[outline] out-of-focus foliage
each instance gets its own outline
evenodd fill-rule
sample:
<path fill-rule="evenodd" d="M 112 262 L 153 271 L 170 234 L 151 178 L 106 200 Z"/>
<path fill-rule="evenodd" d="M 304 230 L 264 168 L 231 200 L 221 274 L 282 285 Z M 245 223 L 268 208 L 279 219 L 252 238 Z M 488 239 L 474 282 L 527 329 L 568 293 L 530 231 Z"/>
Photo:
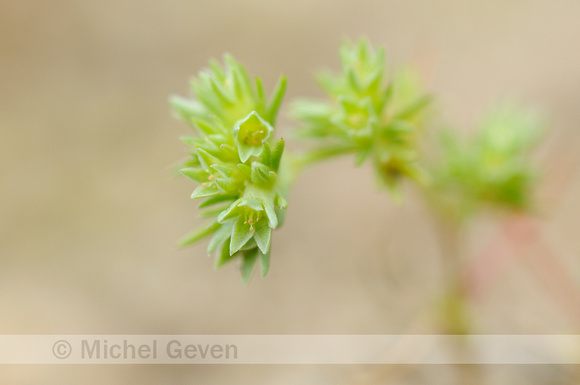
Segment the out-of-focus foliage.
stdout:
<path fill-rule="evenodd" d="M 396 191 L 399 179 L 405 176 L 421 182 L 425 181 L 425 175 L 417 163 L 417 135 L 423 123 L 426 108 L 430 99 L 421 89 L 417 76 L 410 70 L 398 71 L 389 79 L 385 67 L 385 52 L 382 47 L 375 51 L 367 41 L 361 39 L 357 44 L 344 43 L 340 49 L 341 69 L 340 74 L 322 73 L 318 81 L 328 96 L 328 101 L 303 100 L 294 106 L 294 116 L 304 124 L 299 132 L 301 136 L 317 140 L 324 139 L 325 143 L 311 153 L 309 159 L 318 159 L 340 153 L 355 152 L 356 164 L 360 165 L 369 157 L 372 161 L 379 181 L 388 186 L 392 191 Z"/>
<path fill-rule="evenodd" d="M 491 112 L 483 122 L 473 137 L 464 140 L 448 130 L 441 133 L 441 158 L 431 170 L 433 183 L 432 188 L 438 202 L 449 213 L 459 219 L 468 217 L 483 206 L 491 205 L 499 208 L 515 210 L 528 210 L 532 209 L 533 185 L 537 175 L 530 161 L 530 153 L 537 142 L 541 131 L 538 119 L 530 112 L 505 106 Z"/>

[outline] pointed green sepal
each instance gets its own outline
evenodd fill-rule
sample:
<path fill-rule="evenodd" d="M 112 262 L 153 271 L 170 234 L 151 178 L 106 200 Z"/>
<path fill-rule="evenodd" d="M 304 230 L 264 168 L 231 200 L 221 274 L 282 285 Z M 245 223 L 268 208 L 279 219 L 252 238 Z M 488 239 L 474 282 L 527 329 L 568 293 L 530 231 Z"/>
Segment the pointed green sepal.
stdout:
<path fill-rule="evenodd" d="M 272 230 L 266 221 L 259 221 L 255 223 L 254 234 L 254 239 L 257 245 L 262 252 L 262 253 L 266 253 L 269 251 L 271 243 L 271 234 Z"/>
<path fill-rule="evenodd" d="M 224 104 L 228 106 L 230 106 L 234 104 L 234 102 L 226 93 L 221 87 L 222 86 L 218 85 L 214 79 L 211 79 L 210 82 L 212 88 L 214 92 L 214 93 L 220 101 Z"/>
<path fill-rule="evenodd" d="M 273 229 L 275 229 L 278 225 L 278 221 L 273 204 L 271 202 L 265 201 L 264 200 L 263 205 L 263 206 L 267 216 L 269 222 L 269 226 Z"/>
<path fill-rule="evenodd" d="M 255 266 L 258 259 L 259 249 L 254 247 L 253 249 L 242 252 L 242 258 L 241 273 L 242 281 L 244 284 L 248 283 L 252 275 Z"/>
<path fill-rule="evenodd" d="M 205 112 L 203 106 L 198 102 L 194 100 L 187 99 L 179 96 L 170 96 L 170 104 L 174 112 L 182 119 L 188 123 L 191 123 L 192 119 L 197 116 L 203 115 Z"/>
<path fill-rule="evenodd" d="M 261 253 L 260 256 L 260 263 L 261 277 L 265 277 L 269 271 L 270 265 L 270 253 L 268 250 L 268 253 Z"/>
<path fill-rule="evenodd" d="M 252 183 L 258 186 L 270 186 L 275 183 L 276 177 L 275 173 L 271 172 L 270 168 L 266 166 L 259 162 L 252 162 L 251 168 L 252 172 L 251 175 L 251 179 Z"/>
<path fill-rule="evenodd" d="M 202 169 L 198 168 L 192 168 L 184 168 L 179 170 L 182 175 L 201 184 L 208 181 L 208 178 L 210 174 L 206 171 Z"/>
<path fill-rule="evenodd" d="M 282 195 L 278 194 L 276 197 L 276 206 L 283 210 L 284 210 L 288 207 L 288 203 L 287 201 Z"/>
<path fill-rule="evenodd" d="M 198 129 L 202 135 L 211 135 L 221 131 L 213 124 L 214 123 L 201 119 L 197 118 L 192 120 L 194 124 Z"/>
<path fill-rule="evenodd" d="M 193 192 L 191 196 L 192 200 L 193 199 L 208 197 L 216 195 L 220 193 L 220 191 L 218 187 L 215 183 L 210 183 L 212 184 L 203 184 L 197 187 Z"/>
<path fill-rule="evenodd" d="M 233 254 L 241 249 L 252 237 L 254 233 L 255 229 L 251 225 L 246 222 L 243 216 L 239 216 L 232 229 L 232 235 L 230 243 L 230 254 Z"/>
<path fill-rule="evenodd" d="M 245 200 L 242 198 L 240 198 L 235 201 L 225 210 L 220 214 L 218 216 L 217 220 L 219 223 L 223 223 L 228 220 L 234 218 L 239 215 L 239 211 L 238 206 L 244 202 Z"/>
<path fill-rule="evenodd" d="M 219 164 L 215 164 L 210 166 L 210 168 L 214 170 L 218 173 L 223 177 L 231 177 L 233 173 L 232 169 L 229 167 L 224 165 Z"/>
<path fill-rule="evenodd" d="M 197 150 L 198 158 L 200 162 L 205 169 L 207 169 L 212 165 L 217 163 L 221 163 L 221 161 L 206 151 L 198 148 Z"/>
<path fill-rule="evenodd" d="M 272 155 L 270 146 L 267 142 L 263 144 L 263 148 L 261 153 L 260 156 L 260 163 L 268 167 L 271 167 L 272 163 Z"/>

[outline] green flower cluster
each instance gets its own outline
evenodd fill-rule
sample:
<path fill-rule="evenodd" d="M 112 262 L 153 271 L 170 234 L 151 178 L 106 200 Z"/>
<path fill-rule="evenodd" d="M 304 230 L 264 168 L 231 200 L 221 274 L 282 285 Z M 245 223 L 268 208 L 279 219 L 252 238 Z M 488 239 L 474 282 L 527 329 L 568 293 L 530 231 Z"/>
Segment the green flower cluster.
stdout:
<path fill-rule="evenodd" d="M 529 210 L 532 205 L 532 186 L 536 176 L 529 162 L 529 154 L 539 135 L 539 126 L 531 114 L 508 108 L 499 109 L 486 119 L 474 137 L 465 140 L 453 132 L 443 132 L 439 147 L 422 135 L 431 98 L 422 91 L 417 76 L 410 70 L 395 72 L 390 78 L 386 75 L 384 49 L 373 50 L 365 40 L 343 44 L 340 50 L 341 73 L 324 73 L 317 79 L 329 98 L 324 101 L 302 101 L 294 105 L 294 116 L 302 122 L 300 135 L 317 141 L 317 147 L 299 154 L 285 154 L 283 167 L 284 140 L 274 141 L 275 120 L 286 88 L 286 79 L 281 77 L 270 99 L 266 98 L 261 79 L 251 81 L 243 66 L 230 56 L 225 56 L 224 65 L 214 61 L 192 81 L 193 98 L 172 97 L 171 102 L 175 113 L 198 132 L 182 139 L 190 147 L 189 158 L 182 164 L 181 173 L 198 184 L 191 197 L 204 200 L 199 206 L 203 217 L 212 218 L 208 226 L 196 230 L 182 239 L 181 244 L 186 246 L 211 235 L 207 250 L 209 254 L 216 253 L 215 268 L 235 259 L 241 260 L 242 282 L 248 282 L 259 260 L 263 277 L 269 270 L 272 231 L 282 224 L 287 203 L 284 196 L 302 169 L 324 159 L 343 154 L 354 154 L 357 166 L 370 159 L 379 183 L 398 194 L 401 178 L 409 178 L 417 182 L 435 210 L 458 221 L 468 218 L 484 205 L 514 210 Z"/>
<path fill-rule="evenodd" d="M 202 71 L 192 83 L 194 98 L 172 97 L 171 102 L 176 115 L 197 130 L 198 136 L 187 136 L 182 139 L 190 148 L 190 157 L 184 162 L 181 173 L 199 184 L 191 198 L 205 199 L 198 207 L 204 210 L 201 216 L 214 218 L 209 226 L 196 230 L 182 239 L 180 244 L 186 246 L 213 234 L 207 249 L 209 254 L 217 252 L 215 267 L 219 267 L 237 257 L 241 258 L 241 272 L 243 281 L 248 282 L 256 264 L 260 260 L 262 277 L 268 273 L 272 230 L 280 226 L 282 221 L 282 211 L 288 205 L 280 190 L 278 173 L 284 149 L 284 140 L 274 141 L 273 137 L 275 120 L 286 88 L 286 79 L 281 77 L 269 102 L 265 95 L 261 80 L 257 77 L 253 84 L 243 66 L 230 56 L 225 55 L 225 65 L 212 61 L 209 69 Z"/>
<path fill-rule="evenodd" d="M 315 160 L 340 153 L 351 152 L 356 153 L 356 164 L 360 166 L 368 157 L 372 158 L 378 180 L 393 190 L 402 176 L 408 176 L 420 182 L 426 182 L 426 176 L 418 165 L 417 142 L 417 133 L 422 124 L 422 119 L 430 98 L 421 92 L 417 78 L 410 70 L 397 72 L 389 82 L 385 73 L 385 54 L 382 48 L 375 52 L 364 39 L 355 44 L 346 43 L 341 46 L 340 53 L 342 71 L 338 75 L 323 73 L 318 79 L 321 86 L 329 97 L 329 101 L 301 101 L 294 106 L 294 116 L 304 124 L 300 132 L 300 136 L 317 139 L 325 138 L 333 142 L 326 147 L 317 149 L 310 155 L 310 159 Z"/>
<path fill-rule="evenodd" d="M 531 113 L 504 106 L 491 112 L 482 124 L 474 137 L 466 140 L 448 132 L 442 133 L 441 159 L 432 170 L 433 180 L 433 193 L 437 194 L 440 205 L 459 219 L 467 217 L 484 204 L 515 210 L 531 210 L 533 184 L 537 176 L 529 158 L 530 152 L 538 141 L 541 130 L 538 119 Z"/>

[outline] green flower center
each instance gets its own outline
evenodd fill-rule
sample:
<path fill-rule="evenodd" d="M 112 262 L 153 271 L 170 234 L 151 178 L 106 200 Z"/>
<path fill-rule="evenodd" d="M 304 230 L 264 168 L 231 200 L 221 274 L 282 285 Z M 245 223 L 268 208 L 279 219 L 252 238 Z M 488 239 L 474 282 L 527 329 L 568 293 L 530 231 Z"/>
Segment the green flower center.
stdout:
<path fill-rule="evenodd" d="M 256 118 L 257 119 L 248 119 L 247 121 L 240 125 L 239 140 L 243 143 L 255 147 L 262 145 L 264 140 L 267 138 L 267 131 L 265 125 L 260 121 Z"/>
<path fill-rule="evenodd" d="M 254 230 L 254 226 L 263 216 L 263 212 L 261 211 L 257 211 L 250 208 L 246 208 L 243 213 L 244 219 L 244 225 L 248 225 L 249 226 L 249 230 L 253 232 Z"/>

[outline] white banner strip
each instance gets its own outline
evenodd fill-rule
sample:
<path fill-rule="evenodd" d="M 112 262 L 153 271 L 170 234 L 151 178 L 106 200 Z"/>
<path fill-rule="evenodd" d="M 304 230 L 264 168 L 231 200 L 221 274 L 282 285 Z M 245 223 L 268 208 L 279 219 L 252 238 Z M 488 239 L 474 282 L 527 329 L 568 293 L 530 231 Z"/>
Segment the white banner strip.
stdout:
<path fill-rule="evenodd" d="M 58 335 L 0 335 L 0 364 L 580 364 L 580 335 L 469 335 L 463 336 L 441 335 Z"/>

